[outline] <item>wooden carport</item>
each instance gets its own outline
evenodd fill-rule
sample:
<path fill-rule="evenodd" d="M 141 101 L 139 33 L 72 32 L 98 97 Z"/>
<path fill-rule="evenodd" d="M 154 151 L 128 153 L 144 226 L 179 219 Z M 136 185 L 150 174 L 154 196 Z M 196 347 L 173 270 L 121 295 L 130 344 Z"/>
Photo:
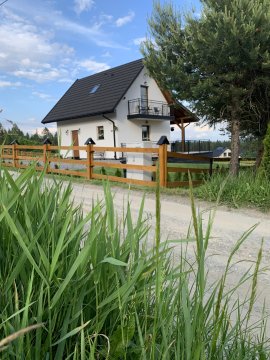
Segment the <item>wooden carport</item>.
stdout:
<path fill-rule="evenodd" d="M 185 131 L 186 127 L 192 123 L 200 121 L 199 120 L 199 118 L 179 102 L 174 99 L 168 91 L 163 91 L 163 93 L 168 103 L 171 107 L 171 115 L 174 116 L 174 120 L 170 121 L 172 125 L 177 125 L 181 131 L 181 141 L 182 145 L 181 148 L 182 152 L 185 152 Z"/>

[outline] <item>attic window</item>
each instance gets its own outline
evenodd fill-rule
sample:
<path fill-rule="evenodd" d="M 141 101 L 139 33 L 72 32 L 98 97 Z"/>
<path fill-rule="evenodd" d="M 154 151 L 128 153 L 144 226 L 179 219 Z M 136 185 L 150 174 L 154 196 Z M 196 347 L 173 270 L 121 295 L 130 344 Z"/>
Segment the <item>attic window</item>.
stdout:
<path fill-rule="evenodd" d="M 94 94 L 98 89 L 100 86 L 100 84 L 96 84 L 98 85 L 95 85 L 91 88 L 90 93 L 90 94 Z"/>

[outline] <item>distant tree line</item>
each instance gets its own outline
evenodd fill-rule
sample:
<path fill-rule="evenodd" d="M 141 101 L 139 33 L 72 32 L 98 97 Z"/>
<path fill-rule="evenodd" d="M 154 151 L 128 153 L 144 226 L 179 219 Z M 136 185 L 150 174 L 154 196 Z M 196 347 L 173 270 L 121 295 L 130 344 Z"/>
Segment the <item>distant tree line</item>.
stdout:
<path fill-rule="evenodd" d="M 247 139 L 241 139 L 240 142 L 240 156 L 243 158 L 256 158 L 260 145 L 260 141 L 258 139 L 254 138 L 251 138 Z M 210 146 L 210 150 L 212 151 L 219 147 L 221 147 L 225 149 L 231 149 L 231 142 L 230 140 L 226 140 L 220 141 L 222 140 L 219 140 L 215 141 L 211 141 Z"/>
<path fill-rule="evenodd" d="M 38 145 L 43 144 L 44 140 L 47 138 L 50 140 L 53 145 L 57 145 L 58 141 L 57 138 L 57 133 L 55 132 L 54 134 L 50 132 L 48 128 L 45 127 L 39 135 L 37 131 L 33 134 L 25 133 L 20 129 L 16 123 L 12 122 L 11 121 L 12 126 L 8 129 L 5 129 L 1 123 L 0 124 L 0 144 L 3 145 L 8 145 L 12 143 L 12 142 L 16 140 L 18 144 L 25 145 Z"/>

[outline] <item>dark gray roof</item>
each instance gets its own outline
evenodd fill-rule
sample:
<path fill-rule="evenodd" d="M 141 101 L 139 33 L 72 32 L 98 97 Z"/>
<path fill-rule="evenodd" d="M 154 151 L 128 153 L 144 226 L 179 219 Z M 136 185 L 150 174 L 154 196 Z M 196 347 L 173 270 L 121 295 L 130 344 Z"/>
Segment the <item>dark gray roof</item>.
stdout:
<path fill-rule="evenodd" d="M 225 148 L 221 147 L 217 147 L 217 148 L 213 150 L 213 157 L 219 157 L 225 150 Z"/>
<path fill-rule="evenodd" d="M 104 113 L 109 113 L 114 112 L 117 105 L 126 92 L 143 68 L 143 60 L 140 59 L 90 76 L 75 81 L 74 83 L 46 116 L 42 121 L 43 124 L 77 118 L 96 115 Z M 96 92 L 92 94 L 89 93 L 95 85 L 100 85 Z"/>

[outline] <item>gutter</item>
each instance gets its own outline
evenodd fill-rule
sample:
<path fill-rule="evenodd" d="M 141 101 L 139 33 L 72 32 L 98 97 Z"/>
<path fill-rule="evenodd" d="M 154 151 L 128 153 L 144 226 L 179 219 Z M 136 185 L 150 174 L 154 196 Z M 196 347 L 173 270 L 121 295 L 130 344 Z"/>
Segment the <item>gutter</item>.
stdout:
<path fill-rule="evenodd" d="M 102 114 L 102 117 L 107 120 L 111 122 L 113 125 L 113 139 L 114 147 L 116 147 L 116 134 L 115 136 L 116 128 L 117 128 L 114 121 L 106 116 L 107 115 Z M 117 155 L 115 151 L 114 154 L 114 159 L 117 160 Z"/>

